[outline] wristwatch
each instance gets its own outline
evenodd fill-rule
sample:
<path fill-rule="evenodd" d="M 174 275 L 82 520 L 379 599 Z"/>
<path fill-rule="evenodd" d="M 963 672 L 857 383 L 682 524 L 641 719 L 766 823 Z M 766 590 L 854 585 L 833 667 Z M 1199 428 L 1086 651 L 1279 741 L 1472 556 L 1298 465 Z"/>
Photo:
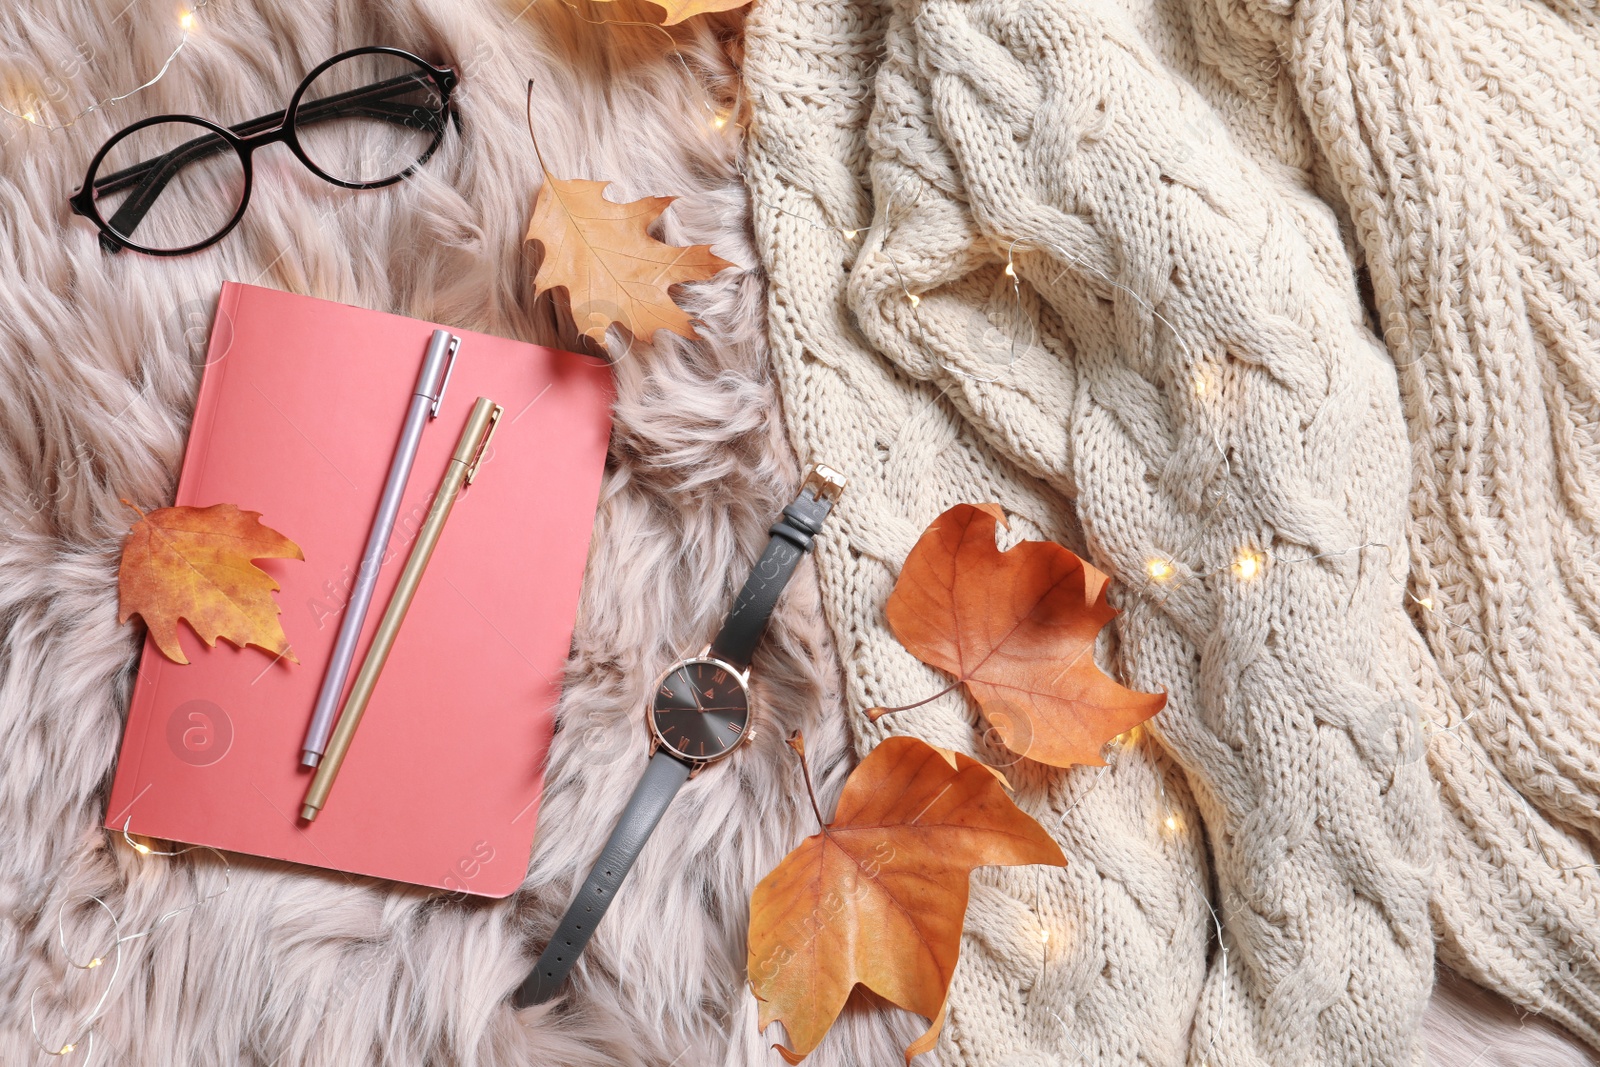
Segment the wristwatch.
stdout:
<path fill-rule="evenodd" d="M 512 997 L 516 1008 L 552 1000 L 600 922 L 615 893 L 682 784 L 753 738 L 748 681 L 751 660 L 779 597 L 845 486 L 844 477 L 820 463 L 808 472 L 799 495 L 770 529 L 770 539 L 714 640 L 698 655 L 673 664 L 657 680 L 645 710 L 651 754 L 644 774 L 593 867 L 536 964 Z"/>

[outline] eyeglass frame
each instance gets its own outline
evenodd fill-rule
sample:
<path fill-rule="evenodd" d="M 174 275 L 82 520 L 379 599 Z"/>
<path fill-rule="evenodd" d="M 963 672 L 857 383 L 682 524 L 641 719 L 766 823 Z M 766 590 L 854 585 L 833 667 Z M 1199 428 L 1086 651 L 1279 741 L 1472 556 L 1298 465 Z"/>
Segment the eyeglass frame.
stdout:
<path fill-rule="evenodd" d="M 159 257 L 186 255 L 208 248 L 226 238 L 242 219 L 248 207 L 253 186 L 253 151 L 270 144 L 286 143 L 301 163 L 323 180 L 340 187 L 358 190 L 382 188 L 410 177 L 437 152 L 451 123 L 460 129 L 460 117 L 452 105 L 451 94 L 461 81 L 452 67 L 438 67 L 405 50 L 387 46 L 367 46 L 342 52 L 317 65 L 297 86 L 286 109 L 227 127 L 193 114 L 169 114 L 150 117 L 123 128 L 108 139 L 91 160 L 82 186 L 68 199 L 74 213 L 88 218 L 99 229 L 101 249 L 112 255 L 128 250 Z M 162 123 L 180 121 L 201 127 L 222 140 L 241 162 L 245 185 L 238 208 L 221 230 L 202 241 L 177 249 L 159 249 L 142 246 L 116 232 L 99 212 L 94 188 L 96 173 L 109 152 L 128 136 L 141 129 Z M 394 175 L 368 182 L 351 182 L 329 174 L 312 161 L 300 143 L 296 130 L 302 98 L 319 76 L 338 63 L 365 54 L 392 55 L 412 62 L 428 73 L 440 96 L 440 127 L 432 143 L 406 169 Z M 157 156 L 107 176 L 102 182 L 143 166 L 153 165 L 163 156 Z M 381 82 L 348 91 L 357 94 L 379 88 L 388 83 Z"/>

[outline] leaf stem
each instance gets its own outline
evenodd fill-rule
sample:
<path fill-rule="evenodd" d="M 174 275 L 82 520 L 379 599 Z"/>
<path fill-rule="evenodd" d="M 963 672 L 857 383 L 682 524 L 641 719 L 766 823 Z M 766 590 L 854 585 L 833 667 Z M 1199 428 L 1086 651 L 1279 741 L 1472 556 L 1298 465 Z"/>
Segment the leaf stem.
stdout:
<path fill-rule="evenodd" d="M 813 810 L 823 834 L 827 832 L 827 824 L 821 813 L 819 804 L 815 792 L 804 749 L 803 734 L 797 731 L 787 739 L 787 743 L 797 754 L 801 765 L 802 775 Z"/>
<path fill-rule="evenodd" d="M 532 104 L 535 85 L 534 80 L 530 78 L 527 83 L 526 111 L 527 119 L 527 125 L 533 147 L 542 172 L 549 178 L 550 173 L 543 159 L 534 130 L 532 119 Z"/>
<path fill-rule="evenodd" d="M 896 707 L 886 707 L 878 706 L 867 709 L 866 714 L 870 721 L 875 721 L 886 715 L 915 709 L 931 702 L 955 690 L 962 684 L 962 680 L 958 678 L 942 690 L 926 698 L 907 705 Z"/>

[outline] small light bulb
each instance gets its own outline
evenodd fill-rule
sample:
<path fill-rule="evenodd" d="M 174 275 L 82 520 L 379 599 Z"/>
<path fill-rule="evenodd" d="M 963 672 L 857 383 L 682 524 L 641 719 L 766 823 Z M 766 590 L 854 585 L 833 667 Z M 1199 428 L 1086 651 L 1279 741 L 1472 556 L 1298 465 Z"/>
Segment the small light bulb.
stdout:
<path fill-rule="evenodd" d="M 843 235 L 848 239 L 854 239 L 858 236 L 858 231 L 854 229 L 848 229 L 843 231 Z"/>
<path fill-rule="evenodd" d="M 920 297 L 916 294 L 909 294 L 909 301 L 914 308 L 920 304 Z"/>
<path fill-rule="evenodd" d="M 185 11 L 180 14 L 179 21 L 180 28 L 187 32 L 193 29 L 196 21 L 195 16 L 192 11 Z"/>
<path fill-rule="evenodd" d="M 1235 564 L 1235 569 L 1240 578 L 1246 580 L 1254 578 L 1260 570 L 1260 559 L 1250 552 L 1241 552 Z"/>
<path fill-rule="evenodd" d="M 726 126 L 728 119 L 726 115 L 719 114 L 714 118 L 713 123 L 714 127 L 719 130 L 723 129 Z"/>
<path fill-rule="evenodd" d="M 1209 383 L 1205 373 L 1198 373 L 1194 376 L 1193 383 L 1193 387 L 1196 395 L 1202 396 L 1206 395 L 1209 389 Z"/>
<path fill-rule="evenodd" d="M 1150 577 L 1157 581 L 1161 581 L 1171 576 L 1173 572 L 1173 568 L 1170 563 L 1162 559 L 1151 559 L 1147 565 L 1147 570 Z"/>
<path fill-rule="evenodd" d="M 140 842 L 132 842 L 132 845 L 135 850 L 141 854 L 146 855 L 151 854 L 152 849 Z"/>
<path fill-rule="evenodd" d="M 1008 261 L 1004 269 L 1004 274 L 1008 277 L 1015 278 L 1016 276 L 1013 262 Z"/>
<path fill-rule="evenodd" d="M 1179 822 L 1175 815 L 1168 815 L 1164 822 L 1166 829 L 1170 832 L 1176 832 L 1179 828 Z"/>
<path fill-rule="evenodd" d="M 1050 932 L 1047 928 L 1040 931 L 1040 937 L 1041 943 L 1048 944 L 1050 937 Z"/>
<path fill-rule="evenodd" d="M 1431 597 L 1426 597 L 1419 601 L 1420 605 L 1426 610 L 1430 611 L 1433 609 L 1434 603 Z"/>
<path fill-rule="evenodd" d="M 58 1055 L 65 1055 L 69 1054 L 75 1050 L 75 1044 L 69 1043 L 64 1045 Z"/>
<path fill-rule="evenodd" d="M 86 966 L 87 969 L 92 969 L 98 967 L 103 963 L 103 958 L 97 957 L 91 960 Z"/>

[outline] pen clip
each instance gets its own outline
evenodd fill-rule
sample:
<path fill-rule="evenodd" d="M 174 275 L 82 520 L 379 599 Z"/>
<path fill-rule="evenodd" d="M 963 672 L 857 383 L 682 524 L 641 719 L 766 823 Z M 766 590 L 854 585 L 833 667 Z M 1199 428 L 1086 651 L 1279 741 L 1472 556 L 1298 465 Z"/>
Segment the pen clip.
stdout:
<path fill-rule="evenodd" d="M 431 403 L 431 417 L 438 417 L 444 394 L 450 380 L 459 350 L 461 338 L 452 334 L 448 349 L 448 357 L 449 361 L 437 395 Z"/>
<path fill-rule="evenodd" d="M 500 418 L 503 413 L 503 408 L 496 404 L 489 418 L 489 425 L 480 442 L 473 458 L 467 468 L 465 479 L 466 484 L 472 484 L 485 457 L 489 444 L 497 429 Z"/>

